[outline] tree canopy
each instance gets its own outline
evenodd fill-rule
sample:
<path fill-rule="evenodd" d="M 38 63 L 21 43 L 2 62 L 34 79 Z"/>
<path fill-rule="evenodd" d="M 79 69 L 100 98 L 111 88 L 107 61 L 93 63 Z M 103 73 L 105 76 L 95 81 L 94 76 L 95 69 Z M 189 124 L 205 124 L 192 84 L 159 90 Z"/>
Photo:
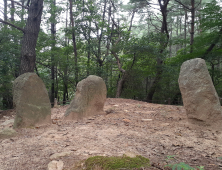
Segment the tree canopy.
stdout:
<path fill-rule="evenodd" d="M 55 97 L 62 104 L 69 102 L 75 93 L 77 83 L 89 75 L 96 75 L 102 77 L 106 83 L 109 97 L 119 97 L 143 100 L 149 102 L 178 104 L 182 103 L 180 91 L 178 85 L 178 78 L 181 64 L 188 59 L 197 58 L 202 58 L 206 60 L 211 77 L 219 96 L 222 96 L 222 69 L 221 65 L 222 47 L 222 23 L 221 2 L 214 0 L 210 1 L 198 0 L 160 0 L 156 1 L 146 0 L 131 0 L 127 3 L 120 0 L 69 0 L 65 1 L 59 0 L 4 0 L 0 5 L 0 109 L 13 108 L 12 93 L 12 86 L 14 79 L 24 72 L 35 72 L 44 82 L 48 90 L 52 104 Z"/>

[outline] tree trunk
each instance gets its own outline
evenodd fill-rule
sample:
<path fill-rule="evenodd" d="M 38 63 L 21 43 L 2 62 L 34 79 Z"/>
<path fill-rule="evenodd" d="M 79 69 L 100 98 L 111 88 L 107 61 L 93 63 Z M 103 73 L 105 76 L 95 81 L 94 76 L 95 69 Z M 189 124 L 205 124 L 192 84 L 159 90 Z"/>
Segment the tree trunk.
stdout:
<path fill-rule="evenodd" d="M 21 20 L 23 23 L 24 19 L 24 10 L 25 10 L 24 6 L 25 0 L 22 0 L 22 7 Z"/>
<path fill-rule="evenodd" d="M 15 63 L 14 76 L 16 79 L 19 75 L 19 67 L 20 57 L 19 55 L 15 55 Z M 11 23 L 14 23 L 15 19 L 14 20 L 15 12 L 15 4 L 13 0 L 11 0 L 11 13 L 10 11 L 11 17 Z M 19 43 L 17 37 L 13 37 L 13 41 L 15 45 L 19 46 Z M 15 28 L 12 27 L 12 30 L 15 31 Z"/>
<path fill-rule="evenodd" d="M 12 0 L 11 1 L 11 18 L 12 24 L 15 20 L 14 18 L 15 10 L 14 1 Z"/>
<path fill-rule="evenodd" d="M 160 53 L 161 56 L 167 46 L 168 44 L 169 38 L 169 34 L 167 24 L 167 6 L 169 2 L 169 0 L 164 1 L 162 2 L 165 4 L 160 3 L 163 1 L 160 0 L 158 0 L 159 2 L 160 7 L 162 16 L 162 21 L 161 34 L 165 34 L 166 38 L 167 38 L 165 42 L 160 42 L 162 48 L 161 49 L 159 53 Z M 157 87 L 158 84 L 161 78 L 162 72 L 163 72 L 162 70 L 163 60 L 161 58 L 157 58 L 157 62 L 156 73 L 155 79 L 148 93 L 147 98 L 147 102 L 151 102 L 152 104 L 153 97 L 156 91 Z"/>
<path fill-rule="evenodd" d="M 4 0 L 4 21 L 7 21 L 7 0 Z"/>
<path fill-rule="evenodd" d="M 54 107 L 55 90 L 55 54 L 54 56 L 55 50 L 54 52 L 55 48 L 56 38 L 55 39 L 56 35 L 56 26 L 55 19 L 56 19 L 55 15 L 55 11 L 53 10 L 56 6 L 56 0 L 53 0 L 53 2 L 51 2 L 51 21 L 52 19 L 51 28 L 51 37 L 52 41 L 51 48 L 51 97 L 50 95 L 51 106 Z"/>
<path fill-rule="evenodd" d="M 187 27 L 186 29 L 187 25 L 187 12 L 185 8 L 185 18 L 184 31 L 184 37 L 185 41 L 184 46 L 184 50 L 186 47 L 186 41 L 187 31 Z"/>
<path fill-rule="evenodd" d="M 56 97 L 58 102 L 59 102 L 59 98 L 58 93 L 59 86 L 58 83 L 59 85 L 58 79 L 58 75 L 57 77 L 58 72 L 58 68 L 59 67 L 55 66 L 55 99 Z"/>
<path fill-rule="evenodd" d="M 66 104 L 66 102 L 68 99 L 68 64 L 65 64 L 64 70 L 63 85 L 63 104 Z M 66 18 L 66 30 L 68 27 L 68 10 L 67 8 Z M 65 46 L 68 46 L 69 45 L 69 41 L 68 37 L 65 37 Z M 70 55 L 66 54 L 67 55 L 66 62 L 67 63 L 69 63 L 69 56 Z M 67 3 L 67 7 L 68 7 L 68 1 Z"/>
<path fill-rule="evenodd" d="M 69 0 L 70 6 L 70 18 L 72 30 L 72 34 L 73 46 L 74 54 L 75 58 L 74 56 L 75 66 L 75 82 L 76 86 L 78 82 L 78 60 L 77 55 L 78 57 L 77 53 L 76 40 L 74 26 L 74 21 L 72 8 L 73 4 L 72 6 L 72 0 Z"/>
<path fill-rule="evenodd" d="M 161 78 L 162 72 L 162 67 L 161 69 L 163 62 L 162 60 L 158 58 L 157 61 L 157 71 L 153 84 L 152 84 L 148 93 L 146 101 L 150 103 L 152 103 L 153 97 L 155 93 L 159 82 Z"/>
<path fill-rule="evenodd" d="M 103 34 L 104 30 L 103 31 L 104 27 L 105 26 L 102 26 L 100 31 L 99 30 L 98 24 L 96 24 L 97 30 L 98 43 L 97 56 L 96 54 L 98 65 L 99 63 L 99 66 L 97 74 L 100 76 L 102 75 L 103 60 L 101 58 L 101 46 Z M 104 0 L 105 5 L 104 3 L 102 22 L 104 23 L 105 19 L 106 8 L 107 4 L 107 0 Z M 100 36 L 99 33 L 99 31 L 100 32 Z"/>
<path fill-rule="evenodd" d="M 37 41 L 39 30 L 40 32 L 40 26 L 42 13 L 43 7 L 43 0 L 32 0 L 28 12 L 28 17 L 26 25 L 24 29 L 24 33 L 22 41 L 21 56 L 20 73 L 22 74 L 28 72 L 34 72 L 36 57 L 36 53 L 35 49 Z"/>
<path fill-rule="evenodd" d="M 114 97 L 119 98 L 121 95 L 122 91 L 124 82 L 125 82 L 126 77 L 126 73 L 122 73 L 122 76 L 118 82 L 117 87 L 116 96 Z"/>
<path fill-rule="evenodd" d="M 68 99 L 68 78 L 67 71 L 67 67 L 66 67 L 64 72 L 63 87 L 63 104 L 66 104 L 66 102 Z"/>
<path fill-rule="evenodd" d="M 177 20 L 176 33 L 177 39 L 179 35 L 179 16 L 177 16 Z M 176 44 L 176 52 L 177 52 L 179 48 L 179 44 Z"/>
<path fill-rule="evenodd" d="M 190 53 L 194 52 L 193 51 L 193 47 L 194 37 L 194 26 L 195 22 L 194 24 L 195 20 L 195 5 L 194 7 L 195 4 L 195 0 L 191 0 L 191 24 L 190 39 Z"/>

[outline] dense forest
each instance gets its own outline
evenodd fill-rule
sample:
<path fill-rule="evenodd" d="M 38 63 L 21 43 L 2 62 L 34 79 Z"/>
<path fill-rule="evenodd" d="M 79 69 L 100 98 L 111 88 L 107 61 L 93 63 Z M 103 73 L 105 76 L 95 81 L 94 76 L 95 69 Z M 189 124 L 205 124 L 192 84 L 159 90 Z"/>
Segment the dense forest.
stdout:
<path fill-rule="evenodd" d="M 222 74 L 221 70 L 222 54 L 222 8 L 219 1 L 189 0 L 132 0 L 128 1 L 120 0 L 5 0 L 0 2 L 0 109 L 6 109 L 13 108 L 12 86 L 15 79 L 20 75 L 26 72 L 34 72 L 44 81 L 52 103 L 56 97 L 61 104 L 65 104 L 72 100 L 78 82 L 90 75 L 96 75 L 102 77 L 107 85 L 108 97 L 127 98 L 165 104 L 181 104 L 182 100 L 178 84 L 178 78 L 181 64 L 188 59 L 197 58 L 205 58 L 213 82 L 219 96 L 222 96 Z"/>

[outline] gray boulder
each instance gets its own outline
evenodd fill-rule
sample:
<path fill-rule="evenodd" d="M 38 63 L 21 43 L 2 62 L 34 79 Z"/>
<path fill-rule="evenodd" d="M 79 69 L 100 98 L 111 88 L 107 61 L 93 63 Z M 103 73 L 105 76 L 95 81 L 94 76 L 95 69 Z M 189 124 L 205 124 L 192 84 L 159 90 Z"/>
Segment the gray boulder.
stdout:
<path fill-rule="evenodd" d="M 42 80 L 34 73 L 25 73 L 16 78 L 13 84 L 13 101 L 14 105 L 16 108 L 16 115 L 14 123 L 14 128 L 18 128 L 29 127 L 44 125 L 50 123 L 51 123 L 51 106 L 46 88 Z"/>
<path fill-rule="evenodd" d="M 179 77 L 179 85 L 182 96 L 184 106 L 188 117 L 192 122 L 204 124 L 211 125 L 222 118 L 222 112 L 218 96 L 213 84 L 207 68 L 206 64 L 204 60 L 199 58 L 195 58 L 197 59 L 192 59 L 187 61 L 182 64 Z"/>
<path fill-rule="evenodd" d="M 107 91 L 105 83 L 102 78 L 99 77 L 94 75 L 91 75 L 84 79 L 77 84 L 76 92 L 74 98 L 71 103 L 65 114 L 65 120 L 76 120 L 91 116 L 100 114 L 104 114 L 103 107 L 104 109 L 104 104 L 106 100 Z"/>

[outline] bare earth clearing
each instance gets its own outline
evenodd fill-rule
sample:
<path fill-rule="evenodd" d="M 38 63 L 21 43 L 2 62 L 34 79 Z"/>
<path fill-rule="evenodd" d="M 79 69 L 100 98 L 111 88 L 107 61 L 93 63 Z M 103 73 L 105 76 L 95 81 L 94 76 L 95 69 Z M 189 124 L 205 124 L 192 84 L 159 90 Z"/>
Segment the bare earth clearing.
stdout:
<path fill-rule="evenodd" d="M 107 114 L 93 117 L 79 121 L 69 122 L 61 121 L 67 107 L 67 105 L 52 109 L 52 125 L 41 127 L 36 127 L 32 129 L 21 129 L 17 130 L 18 136 L 5 139 L 0 139 L 0 170 L 46 170 L 48 163 L 52 160 L 62 160 L 64 163 L 64 169 L 69 170 L 78 162 L 91 156 L 99 155 L 110 156 L 120 156 L 129 151 L 141 155 L 150 159 L 153 166 L 147 169 L 164 169 L 164 165 L 168 163 L 175 163 L 184 162 L 192 166 L 204 166 L 206 170 L 217 170 L 222 169 L 222 130 L 213 130 L 208 127 L 203 127 L 196 125 L 191 126 L 188 122 L 183 106 L 177 106 L 153 104 L 127 99 L 112 99 L 108 98 L 106 102 L 105 107 Z M 2 111 L 0 115 L 0 129 L 12 126 L 9 120 L 14 118 L 14 110 Z M 52 158 L 54 153 L 67 152 L 62 156 Z M 169 155 L 175 155 L 174 159 L 166 160 Z M 9 123 L 5 123 L 7 120 Z"/>

